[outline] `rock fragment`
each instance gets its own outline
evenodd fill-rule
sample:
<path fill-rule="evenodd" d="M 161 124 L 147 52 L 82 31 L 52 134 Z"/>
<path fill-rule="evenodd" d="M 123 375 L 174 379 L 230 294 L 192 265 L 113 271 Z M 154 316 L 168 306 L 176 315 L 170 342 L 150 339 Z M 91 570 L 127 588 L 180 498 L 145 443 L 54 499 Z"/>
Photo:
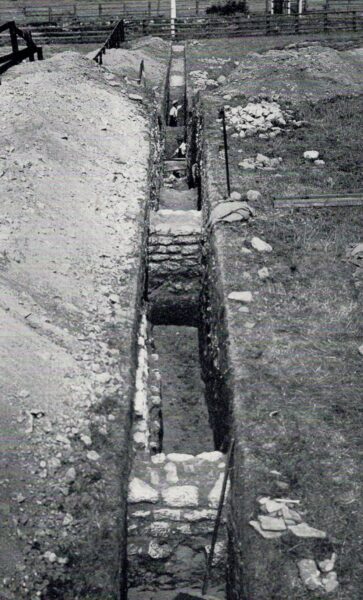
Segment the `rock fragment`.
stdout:
<path fill-rule="evenodd" d="M 251 244 L 253 248 L 259 252 L 266 252 L 270 253 L 273 250 L 271 245 L 261 239 L 257 237 L 253 237 L 251 241 Z"/>
<path fill-rule="evenodd" d="M 281 537 L 283 533 L 282 531 L 271 531 L 262 529 L 262 528 L 259 522 L 252 519 L 249 523 L 260 535 L 266 539 L 276 539 Z"/>
<path fill-rule="evenodd" d="M 326 538 L 326 531 L 319 530 L 310 526 L 306 523 L 299 523 L 301 524 L 287 526 L 292 533 L 298 537 L 307 538 L 319 538 L 321 539 Z"/>
<path fill-rule="evenodd" d="M 145 502 L 149 502 L 154 503 L 158 501 L 159 495 L 158 491 L 151 486 L 147 483 L 140 479 L 136 477 L 132 479 L 129 485 L 129 490 L 128 501 L 131 503 Z"/>
<path fill-rule="evenodd" d="M 249 291 L 235 291 L 233 292 L 232 292 L 228 295 L 228 299 L 237 301 L 245 303 L 248 303 L 252 302 L 253 298 L 252 293 Z"/>
<path fill-rule="evenodd" d="M 315 561 L 311 559 L 301 559 L 298 563 L 298 567 L 300 576 L 305 586 L 311 591 L 318 590 L 316 589 L 322 588 L 322 583 L 320 578 L 320 574 L 317 568 Z"/>

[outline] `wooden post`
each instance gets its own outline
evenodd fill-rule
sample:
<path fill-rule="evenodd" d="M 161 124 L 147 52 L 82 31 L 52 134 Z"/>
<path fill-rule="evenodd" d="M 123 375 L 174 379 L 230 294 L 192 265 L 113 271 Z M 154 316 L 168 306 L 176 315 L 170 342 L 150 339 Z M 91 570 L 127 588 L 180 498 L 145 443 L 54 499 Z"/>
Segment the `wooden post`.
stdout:
<path fill-rule="evenodd" d="M 9 29 L 11 41 L 12 49 L 13 53 L 18 52 L 19 49 L 18 44 L 17 36 L 15 28 L 15 23 L 13 20 L 9 25 Z"/>
<path fill-rule="evenodd" d="M 199 15 L 199 0 L 196 0 L 196 15 Z"/>
<path fill-rule="evenodd" d="M 266 31 L 266 35 L 270 35 L 271 31 L 271 17 L 269 13 L 266 13 L 266 28 L 265 26 Z"/>
<path fill-rule="evenodd" d="M 102 5 L 100 2 L 98 5 L 98 15 L 101 16 L 102 16 Z"/>
<path fill-rule="evenodd" d="M 124 20 L 121 20 L 120 24 L 121 34 L 121 42 L 124 42 L 125 40 L 125 31 Z"/>
<path fill-rule="evenodd" d="M 353 31 L 356 31 L 357 30 L 356 15 L 356 11 L 352 11 L 352 23 Z"/>
<path fill-rule="evenodd" d="M 158 0 L 157 5 L 157 16 L 159 16 L 160 12 L 160 0 Z"/>
<path fill-rule="evenodd" d="M 48 22 L 51 22 L 52 18 L 52 9 L 50 6 L 48 9 Z"/>
<path fill-rule="evenodd" d="M 324 32 L 327 32 L 328 30 L 328 24 L 329 26 L 328 19 L 328 13 L 326 10 L 324 13 Z"/>
<path fill-rule="evenodd" d="M 151 17 L 151 1 L 149 0 L 148 5 L 148 16 L 150 20 Z"/>
<path fill-rule="evenodd" d="M 295 33 L 298 34 L 300 33 L 300 16 L 297 12 L 295 15 Z"/>
<path fill-rule="evenodd" d="M 38 49 L 37 47 L 37 56 L 38 60 L 43 60 L 43 50 L 40 46 Z"/>
<path fill-rule="evenodd" d="M 229 197 L 231 192 L 230 181 L 229 162 L 228 151 L 228 147 L 227 132 L 226 127 L 225 112 L 224 108 L 222 108 L 219 113 L 219 118 L 223 119 L 222 120 L 223 133 L 224 149 L 225 159 L 226 179 L 228 195 Z"/>

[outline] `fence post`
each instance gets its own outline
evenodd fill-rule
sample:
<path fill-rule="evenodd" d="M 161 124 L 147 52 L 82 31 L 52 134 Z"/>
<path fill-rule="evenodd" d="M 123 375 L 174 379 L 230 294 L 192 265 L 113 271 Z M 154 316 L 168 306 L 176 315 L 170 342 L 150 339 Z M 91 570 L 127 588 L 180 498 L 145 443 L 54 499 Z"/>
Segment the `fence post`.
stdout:
<path fill-rule="evenodd" d="M 121 42 L 124 42 L 125 40 L 125 31 L 124 20 L 121 20 L 120 26 L 121 32 L 120 31 L 121 37 Z"/>
<path fill-rule="evenodd" d="M 52 9 L 50 6 L 48 9 L 48 22 L 51 22 L 52 16 Z"/>
<path fill-rule="evenodd" d="M 73 6 L 73 15 L 76 16 L 77 16 L 77 6 L 75 3 Z"/>
<path fill-rule="evenodd" d="M 297 12 L 295 15 L 295 33 L 298 34 L 300 33 L 300 16 Z"/>
<path fill-rule="evenodd" d="M 102 5 L 100 2 L 98 5 L 98 15 L 101 16 L 102 16 Z"/>
<path fill-rule="evenodd" d="M 329 26 L 328 19 L 328 13 L 326 10 L 324 13 L 324 32 L 327 32 L 328 30 L 328 24 Z"/>
<path fill-rule="evenodd" d="M 149 0 L 148 5 L 148 16 L 150 20 L 151 17 L 151 1 Z"/>
<path fill-rule="evenodd" d="M 11 21 L 9 25 L 9 29 L 11 41 L 12 49 L 13 53 L 18 52 L 19 49 L 18 44 L 17 36 L 15 28 L 15 21 Z"/>
<path fill-rule="evenodd" d="M 352 11 L 352 23 L 353 31 L 356 31 L 357 30 L 356 15 L 356 11 Z"/>
<path fill-rule="evenodd" d="M 266 35 L 270 35 L 271 31 L 271 18 L 270 14 L 266 13 Z"/>
<path fill-rule="evenodd" d="M 196 0 L 196 15 L 199 15 L 199 0 Z"/>

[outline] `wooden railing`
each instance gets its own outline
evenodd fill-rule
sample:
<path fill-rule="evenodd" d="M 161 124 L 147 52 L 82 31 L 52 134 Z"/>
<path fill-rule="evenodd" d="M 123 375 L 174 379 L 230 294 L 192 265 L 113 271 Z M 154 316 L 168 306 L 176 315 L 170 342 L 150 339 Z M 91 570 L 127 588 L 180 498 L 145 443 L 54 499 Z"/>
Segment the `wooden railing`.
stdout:
<path fill-rule="evenodd" d="M 116 25 L 110 34 L 105 43 L 95 56 L 94 59 L 98 64 L 102 65 L 103 61 L 103 56 L 106 52 L 106 49 L 115 48 L 120 48 L 121 43 L 125 41 L 125 36 L 124 21 L 121 19 Z"/>
<path fill-rule="evenodd" d="M 37 55 L 38 60 L 43 60 L 43 55 L 42 48 L 36 45 L 34 42 L 30 31 L 22 30 L 17 27 L 14 21 L 10 21 L 0 26 L 0 33 L 7 31 L 9 31 L 10 41 L 12 48 L 12 52 L 6 55 L 0 56 L 0 74 L 4 72 L 13 66 L 28 58 L 30 62 L 35 60 L 35 55 Z M 19 49 L 19 43 L 18 38 L 24 40 L 26 44 L 26 48 Z"/>

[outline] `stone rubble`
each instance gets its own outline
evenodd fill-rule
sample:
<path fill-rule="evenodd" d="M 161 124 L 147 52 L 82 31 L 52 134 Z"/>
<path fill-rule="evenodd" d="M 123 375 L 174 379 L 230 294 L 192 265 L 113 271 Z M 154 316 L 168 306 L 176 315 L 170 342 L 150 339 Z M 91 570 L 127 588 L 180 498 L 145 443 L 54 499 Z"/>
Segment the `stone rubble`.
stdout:
<path fill-rule="evenodd" d="M 258 153 L 255 158 L 251 157 L 244 159 L 238 163 L 239 167 L 245 170 L 254 170 L 258 169 L 263 170 L 274 170 L 280 167 L 282 162 L 282 157 L 275 158 L 271 158 L 264 155 L 260 153 Z"/>
<path fill-rule="evenodd" d="M 235 137 L 243 138 L 252 136 L 258 134 L 262 138 L 274 138 L 282 132 L 282 128 L 286 127 L 288 118 L 287 114 L 284 113 L 278 103 L 273 101 L 263 100 L 259 102 L 250 102 L 244 107 L 240 105 L 235 107 L 225 106 L 226 115 L 228 124 L 233 127 L 236 133 L 232 134 Z"/>

